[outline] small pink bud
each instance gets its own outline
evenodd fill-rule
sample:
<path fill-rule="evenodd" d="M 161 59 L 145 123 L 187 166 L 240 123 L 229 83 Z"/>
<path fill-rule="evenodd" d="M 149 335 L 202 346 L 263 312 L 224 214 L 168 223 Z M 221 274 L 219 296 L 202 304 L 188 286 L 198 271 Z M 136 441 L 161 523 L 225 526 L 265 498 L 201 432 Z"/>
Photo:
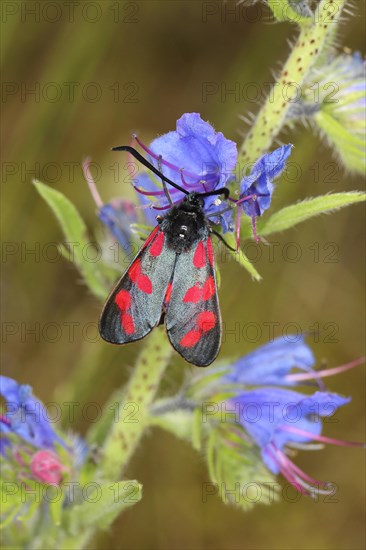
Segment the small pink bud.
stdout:
<path fill-rule="evenodd" d="M 62 474 L 64 470 L 64 467 L 59 460 L 56 454 L 50 451 L 46 450 L 40 450 L 33 455 L 31 462 L 31 470 L 34 477 L 38 480 L 44 483 L 50 483 L 59 485 L 62 478 Z"/>

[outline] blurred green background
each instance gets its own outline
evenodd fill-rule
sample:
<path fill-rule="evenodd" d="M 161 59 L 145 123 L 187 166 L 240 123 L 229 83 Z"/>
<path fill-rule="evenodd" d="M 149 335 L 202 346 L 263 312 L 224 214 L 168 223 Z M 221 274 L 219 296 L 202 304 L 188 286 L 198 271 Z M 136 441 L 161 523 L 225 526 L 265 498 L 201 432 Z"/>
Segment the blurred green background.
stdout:
<path fill-rule="evenodd" d="M 185 112 L 197 111 L 227 137 L 238 142 L 245 126 L 238 117 L 259 109 L 253 91 L 265 90 L 290 49 L 286 40 L 295 36 L 296 29 L 288 24 L 273 25 L 263 7 L 214 2 L 160 0 L 124 2 L 2 2 L 2 153 L 2 219 L 3 373 L 32 385 L 37 396 L 47 403 L 66 396 L 79 402 L 71 427 L 84 433 L 91 419 L 82 407 L 91 401 L 101 406 L 112 391 L 126 381 L 140 344 L 119 349 L 101 342 L 95 330 L 101 304 L 88 293 L 74 267 L 56 256 L 53 244 L 63 239 L 57 223 L 30 183 L 34 176 L 62 191 L 76 204 L 92 232 L 100 228 L 93 202 L 81 173 L 81 160 L 89 154 L 100 168 L 94 171 L 103 200 L 116 196 L 134 196 L 126 182 L 125 159 L 110 151 L 111 146 L 127 143 L 133 130 L 147 143 L 158 134 L 174 129 L 176 120 Z M 156 429 L 143 440 L 127 474 L 144 484 L 144 500 L 117 520 L 109 534 L 100 534 L 89 548 L 104 549 L 364 549 L 364 456 L 359 449 L 330 448 L 315 453 L 300 453 L 296 462 L 313 476 L 335 482 L 340 488 L 335 500 L 315 503 L 304 497 L 295 503 L 283 501 L 269 508 L 258 507 L 247 513 L 223 505 L 217 496 L 202 502 L 202 483 L 210 481 L 203 460 L 189 446 Z M 254 263 L 265 280 L 257 284 L 233 262 L 222 263 L 221 306 L 227 331 L 240 324 L 241 335 L 226 335 L 220 356 L 244 353 L 270 338 L 268 323 L 275 323 L 274 335 L 300 327 L 302 331 L 320 330 L 320 338 L 308 337 L 319 362 L 324 360 L 332 367 L 364 354 L 364 308 L 363 207 L 355 206 L 273 237 L 272 259 L 268 247 L 259 246 L 261 256 Z M 281 135 L 282 141 L 295 143 L 292 159 L 300 169 L 290 169 L 277 186 L 272 211 L 303 198 L 328 192 L 362 188 L 362 178 L 347 176 L 326 147 L 310 130 L 299 127 L 295 133 Z M 336 422 L 327 424 L 326 435 L 357 440 L 363 439 L 365 390 L 361 368 L 328 380 L 329 389 L 353 397 L 352 403 L 336 414 Z M 357 2 L 343 24 L 340 44 L 362 51 L 364 2 Z M 173 390 L 184 369 L 191 368 L 175 357 L 164 382 L 165 391 Z M 302 255 L 294 262 L 285 257 L 288 243 L 293 241 Z M 250 246 L 246 253 L 255 260 L 257 247 Z M 208 82 L 212 93 L 205 97 Z M 235 88 L 238 96 L 227 92 Z"/>

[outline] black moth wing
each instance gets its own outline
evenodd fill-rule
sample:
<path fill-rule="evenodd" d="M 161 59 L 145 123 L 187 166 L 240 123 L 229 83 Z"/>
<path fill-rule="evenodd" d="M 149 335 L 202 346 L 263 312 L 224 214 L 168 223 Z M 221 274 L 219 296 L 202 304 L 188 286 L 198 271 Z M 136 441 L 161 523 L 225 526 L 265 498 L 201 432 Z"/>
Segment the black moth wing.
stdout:
<path fill-rule="evenodd" d="M 107 300 L 101 315 L 99 326 L 99 330 L 103 339 L 113 344 L 124 344 L 138 340 L 146 336 L 160 321 L 164 299 L 176 260 L 176 252 L 167 246 L 165 235 L 159 225 L 152 232 L 139 252 L 113 290 Z"/>
<path fill-rule="evenodd" d="M 213 362 L 218 354 L 221 342 L 221 317 L 216 283 L 212 242 L 209 236 L 195 242 L 188 251 L 180 253 L 177 257 L 173 275 L 171 296 L 167 308 L 165 320 L 168 337 L 175 350 L 187 361 L 197 366 L 207 366 Z"/>

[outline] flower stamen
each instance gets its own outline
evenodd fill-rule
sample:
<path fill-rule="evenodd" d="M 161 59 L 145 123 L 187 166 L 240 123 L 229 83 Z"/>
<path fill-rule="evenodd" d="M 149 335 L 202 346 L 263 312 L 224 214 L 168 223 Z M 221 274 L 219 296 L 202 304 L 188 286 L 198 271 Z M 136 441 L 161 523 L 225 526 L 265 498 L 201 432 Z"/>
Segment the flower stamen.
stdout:
<path fill-rule="evenodd" d="M 364 363 L 366 357 L 361 357 L 349 363 L 336 367 L 329 369 L 324 369 L 319 371 L 315 371 L 304 373 L 295 373 L 286 375 L 286 380 L 291 382 L 295 381 L 295 382 L 314 379 L 327 377 L 336 374 L 349 370 Z"/>
<path fill-rule="evenodd" d="M 87 182 L 89 189 L 94 200 L 99 210 L 102 208 L 104 203 L 103 202 L 98 191 L 93 177 L 90 171 L 91 158 L 87 157 L 83 162 L 82 166 L 84 177 Z"/>
<path fill-rule="evenodd" d="M 283 425 L 280 429 L 284 431 L 292 433 L 309 438 L 311 440 L 315 440 L 320 442 L 334 445 L 338 446 L 355 447 L 365 447 L 365 444 L 360 442 L 355 442 L 335 439 L 320 435 L 315 434 L 309 431 L 294 427 L 293 426 Z"/>

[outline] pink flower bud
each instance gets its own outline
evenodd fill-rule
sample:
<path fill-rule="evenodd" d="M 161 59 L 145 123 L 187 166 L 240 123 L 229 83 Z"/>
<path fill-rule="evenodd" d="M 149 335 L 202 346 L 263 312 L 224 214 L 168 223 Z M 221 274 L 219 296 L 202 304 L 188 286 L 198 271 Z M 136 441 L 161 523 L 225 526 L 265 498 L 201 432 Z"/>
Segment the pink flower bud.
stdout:
<path fill-rule="evenodd" d="M 36 452 L 32 458 L 31 463 L 31 468 L 33 476 L 39 481 L 46 483 L 50 483 L 59 485 L 61 481 L 64 467 L 59 460 L 57 456 L 54 452 L 46 450 L 41 450 Z"/>

